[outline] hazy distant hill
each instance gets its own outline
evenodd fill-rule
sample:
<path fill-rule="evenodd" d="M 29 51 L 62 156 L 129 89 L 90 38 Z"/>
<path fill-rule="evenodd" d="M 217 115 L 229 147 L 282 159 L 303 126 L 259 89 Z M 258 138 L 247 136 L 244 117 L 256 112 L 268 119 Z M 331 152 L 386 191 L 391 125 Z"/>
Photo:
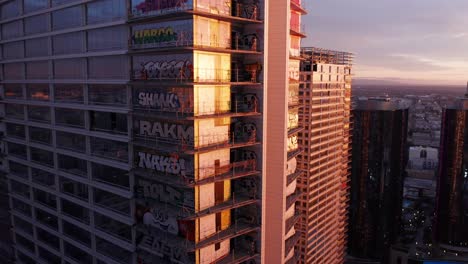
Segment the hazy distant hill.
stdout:
<path fill-rule="evenodd" d="M 466 91 L 466 87 L 462 86 L 445 85 L 434 85 L 412 84 L 406 84 L 402 82 L 398 81 L 388 80 L 366 79 L 354 79 L 353 82 L 353 96 L 379 96 L 383 95 L 396 96 L 402 96 L 410 94 L 418 95 L 431 94 L 438 94 L 452 96 L 463 96 Z"/>

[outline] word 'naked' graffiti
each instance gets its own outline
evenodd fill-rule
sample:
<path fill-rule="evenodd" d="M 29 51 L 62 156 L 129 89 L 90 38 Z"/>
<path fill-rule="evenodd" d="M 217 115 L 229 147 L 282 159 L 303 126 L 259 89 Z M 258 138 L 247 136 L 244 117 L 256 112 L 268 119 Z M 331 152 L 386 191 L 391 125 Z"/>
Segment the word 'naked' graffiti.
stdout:
<path fill-rule="evenodd" d="M 157 122 L 153 122 L 140 120 L 138 125 L 139 131 L 138 129 L 140 135 L 149 136 L 153 136 L 157 138 L 168 138 L 172 139 L 183 140 L 186 142 L 193 142 L 194 138 L 194 130 L 193 126 L 189 126 L 172 124 Z"/>
<path fill-rule="evenodd" d="M 170 157 L 158 155 L 142 152 L 138 152 L 139 161 L 138 166 L 141 168 L 150 169 L 158 171 L 172 174 L 185 176 L 186 174 L 185 160 L 181 158 Z"/>
<path fill-rule="evenodd" d="M 150 107 L 157 109 L 178 109 L 182 106 L 181 105 L 178 95 L 173 93 L 150 93 L 140 92 L 138 95 L 138 102 L 141 106 L 145 106 Z"/>
<path fill-rule="evenodd" d="M 187 60 L 174 60 L 170 61 L 153 61 L 145 62 L 141 63 L 140 78 L 144 80 L 151 79 L 172 79 L 189 80 L 193 79 L 193 72 L 194 70 L 192 62 Z"/>

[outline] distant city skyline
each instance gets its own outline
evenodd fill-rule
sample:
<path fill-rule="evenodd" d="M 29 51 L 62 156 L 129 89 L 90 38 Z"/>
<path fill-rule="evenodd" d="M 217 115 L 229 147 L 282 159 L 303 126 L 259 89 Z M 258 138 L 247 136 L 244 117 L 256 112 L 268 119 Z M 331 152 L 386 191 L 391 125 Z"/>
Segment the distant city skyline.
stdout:
<path fill-rule="evenodd" d="M 468 25 L 468 19 L 465 15 L 468 11 L 468 1 L 462 0 L 454 0 L 445 2 L 436 0 L 387 0 L 383 1 L 363 0 L 330 0 L 307 3 L 309 15 L 304 17 L 304 25 L 309 37 L 304 40 L 303 46 L 316 46 L 348 51 L 356 53 L 355 67 L 354 71 L 356 79 L 373 79 L 415 84 L 435 84 L 464 85 L 468 79 Z"/>

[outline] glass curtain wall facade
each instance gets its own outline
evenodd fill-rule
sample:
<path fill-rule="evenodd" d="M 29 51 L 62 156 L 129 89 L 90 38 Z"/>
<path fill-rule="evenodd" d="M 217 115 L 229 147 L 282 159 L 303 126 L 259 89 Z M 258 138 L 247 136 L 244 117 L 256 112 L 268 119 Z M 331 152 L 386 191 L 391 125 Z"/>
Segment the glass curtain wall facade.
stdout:
<path fill-rule="evenodd" d="M 456 260 L 464 260 L 468 255 L 468 229 L 466 224 L 468 221 L 468 164 L 467 157 L 468 145 L 467 141 L 468 135 L 468 131 L 467 127 L 468 117 L 467 113 L 468 107 L 468 101 L 464 98 L 458 100 L 452 105 L 445 108 L 442 117 L 442 135 L 439 155 L 440 157 L 440 163 L 437 181 L 437 188 L 435 222 L 433 230 L 436 241 L 440 247 L 439 254 L 444 257 L 450 258 Z"/>
<path fill-rule="evenodd" d="M 127 85 L 130 78 L 130 59 L 126 54 L 128 50 L 127 0 L 70 1 L 55 0 L 11 0 L 0 3 L 1 51 L 1 107 L 6 158 L 4 162 L 8 181 L 11 230 L 14 242 L 16 263 L 134 263 L 134 254 L 137 236 L 133 227 L 135 208 L 132 202 L 133 190 L 133 144 L 131 138 L 131 87 Z"/>
<path fill-rule="evenodd" d="M 409 103 L 403 100 L 399 101 L 369 99 L 367 100 L 358 100 L 352 112 L 354 124 L 353 129 L 352 162 L 351 189 L 351 198 L 349 212 L 349 229 L 348 252 L 351 257 L 362 259 L 369 259 L 381 261 L 389 260 L 389 250 L 399 235 L 402 211 L 403 181 L 407 159 L 407 143 L 408 111 Z"/>
<path fill-rule="evenodd" d="M 301 53 L 303 60 L 301 64 L 301 81 L 299 93 L 302 106 L 299 111 L 299 122 L 303 129 L 299 134 L 299 145 L 304 148 L 304 152 L 297 157 L 299 169 L 304 172 L 298 177 L 298 188 L 303 192 L 297 207 L 301 217 L 295 227 L 302 232 L 298 247 L 300 254 L 300 263 L 343 263 L 346 249 L 347 217 L 347 209 L 349 200 L 350 158 L 351 147 L 350 142 L 351 73 L 353 54 L 316 48 L 302 48 Z"/>
<path fill-rule="evenodd" d="M 296 157 L 300 152 L 297 136 L 298 130 L 300 41 L 304 36 L 300 18 L 305 11 L 298 0 L 287 1 L 283 16 L 275 18 L 285 29 L 272 49 L 285 54 L 285 61 L 267 65 L 267 15 L 264 0 L 91 0 L 8 0 L 0 3 L 1 109 L 5 168 L 15 256 L 19 263 L 153 264 L 159 263 L 259 263 L 265 259 L 264 252 L 266 240 L 261 231 L 268 219 L 265 212 L 266 167 L 276 165 L 266 162 L 265 144 L 267 95 L 267 69 L 282 68 L 284 76 L 282 109 L 273 101 L 267 103 L 285 119 L 278 125 L 283 145 L 271 152 L 283 154 L 287 162 L 281 163 L 281 176 L 270 175 L 269 179 L 280 180 L 283 207 L 271 207 L 281 219 L 280 246 L 280 263 L 297 263 L 295 248 L 300 235 L 294 228 L 297 218 L 295 205 L 300 193 L 296 189 Z"/>

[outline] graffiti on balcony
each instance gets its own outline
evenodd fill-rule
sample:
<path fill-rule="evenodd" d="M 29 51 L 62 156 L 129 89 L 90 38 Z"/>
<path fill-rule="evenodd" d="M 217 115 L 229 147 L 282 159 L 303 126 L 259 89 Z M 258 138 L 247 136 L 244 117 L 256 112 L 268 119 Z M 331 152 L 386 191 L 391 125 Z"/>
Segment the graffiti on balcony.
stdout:
<path fill-rule="evenodd" d="M 142 62 L 140 65 L 140 74 L 139 79 L 147 80 L 148 79 L 172 79 L 189 80 L 193 78 L 193 72 L 194 70 L 192 62 L 188 60 L 171 60 L 169 61 L 154 61 Z"/>
<path fill-rule="evenodd" d="M 299 148 L 298 143 L 298 138 L 295 134 L 295 136 L 289 137 L 288 140 L 287 147 L 288 151 L 290 151 L 295 150 Z"/>
<path fill-rule="evenodd" d="M 178 109 L 181 107 L 181 103 L 177 94 L 173 93 L 159 93 L 142 92 L 138 93 L 138 104 L 142 106 L 148 106 L 157 109 Z"/>
<path fill-rule="evenodd" d="M 251 142 L 255 142 L 256 141 L 257 129 L 255 123 L 250 123 L 237 122 L 233 123 L 232 127 L 234 134 L 234 140 Z"/>
<path fill-rule="evenodd" d="M 137 179 L 135 189 L 136 196 L 139 198 L 150 199 L 164 203 L 166 203 L 177 206 L 182 206 L 190 208 L 194 208 L 194 195 L 193 191 L 188 190 L 184 190 L 160 183 L 150 181 L 143 179 Z"/>
<path fill-rule="evenodd" d="M 139 151 L 137 154 L 138 158 L 138 166 L 141 168 L 154 170 L 159 172 L 172 174 L 177 175 L 186 176 L 188 173 L 186 165 L 186 160 L 182 158 L 170 156 L 166 156 L 148 153 Z"/>
<path fill-rule="evenodd" d="M 132 4 L 134 13 L 139 14 L 143 14 L 148 13 L 154 11 L 158 11 L 162 12 L 166 10 L 170 10 L 178 8 L 187 8 L 192 6 L 192 0 L 146 0 L 140 1 L 142 0 L 138 0 L 136 1 L 132 1 Z"/>
<path fill-rule="evenodd" d="M 135 48 L 170 47 L 171 46 L 185 46 L 190 43 L 193 43 L 193 20 L 179 20 L 178 21 L 162 22 L 158 23 L 137 25 L 132 28 L 132 43 Z"/>
<path fill-rule="evenodd" d="M 167 139 L 174 139 L 189 143 L 194 141 L 194 127 L 185 125 L 165 123 L 156 121 L 139 120 L 135 120 L 135 130 L 138 135 L 143 136 L 148 136 L 156 138 Z"/>

